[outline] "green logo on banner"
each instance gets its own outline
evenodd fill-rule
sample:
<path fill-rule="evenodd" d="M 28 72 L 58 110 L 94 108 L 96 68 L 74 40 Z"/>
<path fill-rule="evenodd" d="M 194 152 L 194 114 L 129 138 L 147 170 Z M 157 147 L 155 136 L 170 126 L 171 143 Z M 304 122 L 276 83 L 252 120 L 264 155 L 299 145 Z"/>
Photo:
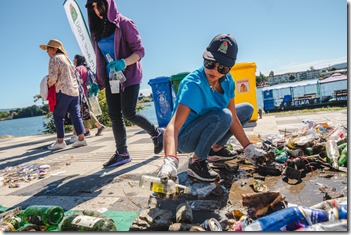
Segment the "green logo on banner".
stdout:
<path fill-rule="evenodd" d="M 75 8 L 71 5 L 73 4 L 70 4 L 70 10 L 71 16 L 73 20 L 73 22 L 75 22 L 78 16 L 78 15 Z"/>

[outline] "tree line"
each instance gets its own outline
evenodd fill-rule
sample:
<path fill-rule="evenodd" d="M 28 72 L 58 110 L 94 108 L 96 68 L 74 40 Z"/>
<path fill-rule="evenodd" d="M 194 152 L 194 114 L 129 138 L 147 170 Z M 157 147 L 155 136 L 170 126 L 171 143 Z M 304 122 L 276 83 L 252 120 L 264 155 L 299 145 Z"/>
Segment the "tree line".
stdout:
<path fill-rule="evenodd" d="M 28 107 L 22 108 L 17 108 L 12 110 L 0 112 L 0 120 L 14 119 L 23 118 L 29 117 L 42 116 L 48 113 L 49 112 L 47 103 L 46 105 L 41 106 L 33 105 Z"/>

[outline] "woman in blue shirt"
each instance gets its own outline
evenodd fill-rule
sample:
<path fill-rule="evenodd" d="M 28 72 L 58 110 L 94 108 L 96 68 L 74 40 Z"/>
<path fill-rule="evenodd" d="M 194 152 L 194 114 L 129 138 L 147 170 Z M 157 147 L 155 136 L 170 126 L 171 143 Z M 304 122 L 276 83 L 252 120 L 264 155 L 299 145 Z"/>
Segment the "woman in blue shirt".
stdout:
<path fill-rule="evenodd" d="M 193 153 L 188 166 L 188 175 L 203 181 L 214 181 L 219 175 L 209 167 L 207 161 L 229 160 L 234 158 L 236 154 L 234 151 L 230 151 L 224 146 L 233 134 L 244 148 L 244 152 L 251 161 L 254 157 L 262 156 L 266 153 L 262 150 L 257 148 L 251 144 L 244 131 L 242 126 L 246 124 L 251 118 L 254 109 L 250 103 L 242 103 L 235 106 L 234 97 L 235 85 L 232 77 L 229 72 L 231 68 L 235 64 L 238 48 L 235 40 L 230 34 L 218 34 L 211 42 L 203 54 L 204 62 L 203 66 L 186 76 L 180 84 L 174 109 L 172 118 L 166 128 L 164 136 L 164 148 L 165 156 L 164 163 L 157 176 L 163 178 L 167 177 L 176 180 L 178 163 L 177 152 L 184 153 Z"/>

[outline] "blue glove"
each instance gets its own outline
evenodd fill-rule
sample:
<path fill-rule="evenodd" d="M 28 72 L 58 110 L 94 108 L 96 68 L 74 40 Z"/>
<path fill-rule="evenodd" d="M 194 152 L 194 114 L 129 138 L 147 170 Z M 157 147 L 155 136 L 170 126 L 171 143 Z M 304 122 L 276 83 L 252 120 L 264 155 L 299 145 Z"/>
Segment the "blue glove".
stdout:
<path fill-rule="evenodd" d="M 89 93 L 88 97 L 91 97 L 92 95 L 97 96 L 97 95 L 100 90 L 97 84 L 96 83 L 92 83 L 90 89 L 89 88 Z"/>
<path fill-rule="evenodd" d="M 120 59 L 122 60 L 117 60 L 110 62 L 107 66 L 109 69 L 114 68 L 116 72 L 121 71 L 122 71 L 126 68 L 126 64 L 124 59 Z"/>

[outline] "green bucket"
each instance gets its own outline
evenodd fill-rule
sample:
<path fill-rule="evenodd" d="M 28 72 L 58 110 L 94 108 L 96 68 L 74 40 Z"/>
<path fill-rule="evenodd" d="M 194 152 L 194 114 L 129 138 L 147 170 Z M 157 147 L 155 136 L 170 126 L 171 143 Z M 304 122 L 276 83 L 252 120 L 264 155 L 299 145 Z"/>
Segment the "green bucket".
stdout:
<path fill-rule="evenodd" d="M 171 77 L 171 82 L 173 86 L 173 89 L 176 95 L 177 95 L 180 83 L 183 79 L 184 78 L 190 73 L 188 72 L 181 72 L 183 73 L 179 73 L 171 76 L 170 79 Z"/>

